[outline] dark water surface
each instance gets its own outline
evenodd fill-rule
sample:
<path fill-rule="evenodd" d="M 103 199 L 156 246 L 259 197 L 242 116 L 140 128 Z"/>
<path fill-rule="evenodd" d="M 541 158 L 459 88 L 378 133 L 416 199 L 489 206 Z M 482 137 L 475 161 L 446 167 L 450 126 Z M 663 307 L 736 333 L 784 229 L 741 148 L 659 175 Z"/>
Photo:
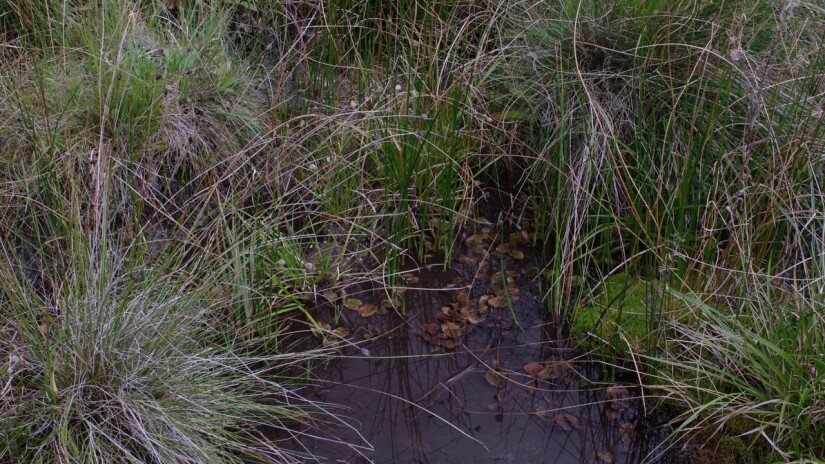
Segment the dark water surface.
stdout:
<path fill-rule="evenodd" d="M 408 279 L 409 288 L 403 295 L 406 310 L 364 318 L 346 308 L 337 324 L 349 328 L 348 339 L 359 345 L 344 349 L 344 358 L 333 361 L 319 373 L 328 386 L 319 390 L 316 398 L 335 405 L 342 422 L 312 432 L 332 439 L 302 440 L 303 445 L 323 462 L 430 463 L 624 463 L 656 462 L 664 432 L 643 416 L 643 403 L 631 389 L 600 381 L 600 370 L 580 357 L 545 318 L 548 311 L 536 279 L 534 255 L 526 245 L 517 247 L 524 253 L 496 253 L 498 238 L 494 235 L 473 249 L 465 245 L 449 271 L 443 271 L 443 266 L 425 266 Z M 377 305 L 385 295 L 362 292 L 356 297 Z M 500 308 L 501 300 L 484 305 L 485 295 L 509 297 L 510 304 Z M 511 275 L 506 293 L 503 285 L 509 271 Z"/>

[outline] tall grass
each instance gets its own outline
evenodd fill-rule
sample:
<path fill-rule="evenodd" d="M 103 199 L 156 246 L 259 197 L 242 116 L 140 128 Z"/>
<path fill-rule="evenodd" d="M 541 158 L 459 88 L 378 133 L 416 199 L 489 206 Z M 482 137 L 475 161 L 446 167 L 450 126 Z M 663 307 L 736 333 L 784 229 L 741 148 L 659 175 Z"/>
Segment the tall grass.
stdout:
<path fill-rule="evenodd" d="M 111 249 L 107 258 L 92 259 L 86 243 L 73 241 L 72 272 L 50 276 L 55 286 L 48 295 L 41 295 L 22 274 L 11 267 L 16 262 L 6 246 L 2 263 L 4 335 L 0 344 L 3 370 L 0 400 L 0 458 L 7 462 L 215 462 L 300 462 L 299 456 L 282 450 L 263 434 L 262 425 L 288 431 L 292 422 L 304 421 L 312 405 L 301 397 L 289 370 L 322 353 L 257 354 L 254 345 L 239 341 L 227 328 L 222 308 L 228 303 L 220 294 L 221 283 L 186 274 L 186 266 L 179 264 L 170 270 L 159 266 L 143 267 L 138 257 L 112 258 L 120 253 Z"/>
<path fill-rule="evenodd" d="M 651 297 L 633 304 L 644 311 L 649 343 L 638 349 L 688 363 L 689 381 L 672 372 L 664 376 L 679 394 L 670 397 L 690 411 L 714 411 L 716 418 L 745 414 L 763 427 L 752 436 L 769 443 L 783 458 L 821 457 L 819 432 L 810 432 L 807 421 L 818 420 L 822 381 L 808 363 L 821 354 L 822 339 L 817 290 L 820 286 L 823 124 L 823 8 L 815 2 L 697 2 L 520 2 L 507 15 L 512 46 L 503 49 L 477 93 L 504 139 L 520 147 L 509 169 L 518 171 L 516 192 L 533 204 L 535 223 L 547 251 L 550 306 L 559 322 L 577 318 L 576 307 L 589 305 L 599 293 L 614 294 L 612 274 L 627 273 L 652 284 Z M 696 292 L 717 310 L 694 311 L 660 292 L 666 287 Z M 597 324 L 622 324 L 620 317 L 596 317 Z M 627 330 L 638 330 L 639 324 L 627 324 Z M 647 368 L 657 373 L 656 362 Z"/>
<path fill-rule="evenodd" d="M 689 432 L 708 429 L 716 434 L 733 424 L 746 424 L 745 430 L 739 431 L 750 446 L 763 440 L 770 445 L 770 449 L 786 460 L 813 459 L 823 456 L 825 440 L 822 427 L 818 426 L 825 416 L 825 393 L 822 388 L 825 377 L 824 353 L 825 337 L 821 306 L 811 306 L 803 297 L 791 306 L 770 307 L 768 301 L 747 301 L 744 314 L 731 315 L 710 306 L 695 297 L 679 296 L 697 315 L 701 324 L 672 323 L 674 335 L 665 357 L 656 356 L 651 359 L 661 366 L 659 380 L 665 393 L 688 406 L 680 427 Z"/>

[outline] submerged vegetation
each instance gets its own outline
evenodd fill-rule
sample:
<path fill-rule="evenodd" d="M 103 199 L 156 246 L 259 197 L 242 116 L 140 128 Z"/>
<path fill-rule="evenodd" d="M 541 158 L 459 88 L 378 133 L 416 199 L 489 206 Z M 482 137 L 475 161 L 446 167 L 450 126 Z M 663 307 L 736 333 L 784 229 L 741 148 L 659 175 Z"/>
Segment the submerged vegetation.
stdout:
<path fill-rule="evenodd" d="M 365 281 L 387 289 L 388 298 L 411 282 L 401 274 L 402 262 L 439 254 L 448 262 L 468 223 L 484 223 L 479 207 L 494 197 L 510 230 L 527 229 L 546 266 L 538 271 L 551 319 L 575 334 L 582 348 L 642 382 L 649 397 L 673 409 L 679 429 L 673 444 L 693 443 L 712 451 L 755 450 L 777 462 L 819 462 L 825 459 L 825 239 L 825 5 L 818 1 L 436 0 L 0 0 L 0 462 L 300 462 L 305 456 L 285 450 L 272 436 L 289 436 L 297 423 L 336 418 L 300 393 L 311 380 L 311 360 L 328 355 L 336 344 L 308 352 L 298 340 L 312 332 L 343 340 L 312 312 L 319 298 Z"/>

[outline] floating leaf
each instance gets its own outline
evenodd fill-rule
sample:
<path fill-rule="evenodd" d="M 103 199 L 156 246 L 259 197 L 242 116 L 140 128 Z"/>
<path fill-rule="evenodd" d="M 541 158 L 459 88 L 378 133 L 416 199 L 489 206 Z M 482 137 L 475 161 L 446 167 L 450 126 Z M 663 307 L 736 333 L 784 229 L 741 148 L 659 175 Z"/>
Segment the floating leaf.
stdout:
<path fill-rule="evenodd" d="M 456 323 L 452 322 L 447 322 L 443 324 L 442 323 L 441 328 L 446 338 L 450 338 L 457 339 L 460 335 L 460 325 Z"/>
<path fill-rule="evenodd" d="M 402 274 L 402 275 L 407 285 L 413 285 L 418 283 L 419 279 L 415 274 L 411 272 L 409 272 Z"/>
<path fill-rule="evenodd" d="M 491 385 L 497 387 L 499 386 L 501 379 L 501 375 L 497 372 L 494 370 L 488 370 L 485 376 L 486 381 Z"/>
<path fill-rule="evenodd" d="M 487 302 L 488 305 L 494 308 L 503 308 L 507 306 L 507 303 L 505 298 L 501 296 L 494 296 L 496 297 L 491 297 Z"/>
<path fill-rule="evenodd" d="M 523 252 L 518 250 L 512 250 L 507 253 L 511 256 L 511 257 L 517 260 L 523 260 L 525 256 Z"/>
<path fill-rule="evenodd" d="M 338 298 L 338 294 L 332 291 L 326 291 L 321 294 L 321 296 L 330 302 L 335 302 Z"/>
<path fill-rule="evenodd" d="M 535 266 L 531 266 L 531 267 L 526 268 L 522 271 L 522 275 L 526 278 L 528 279 L 532 279 L 538 276 L 541 272 L 539 268 Z"/>
<path fill-rule="evenodd" d="M 354 310 L 358 310 L 363 304 L 362 300 L 355 298 L 349 298 L 344 301 L 344 305 L 347 309 Z"/>
<path fill-rule="evenodd" d="M 578 424 L 578 417 L 573 415 L 569 413 L 561 413 L 556 415 L 554 419 L 556 424 L 564 430 L 564 431 L 569 432 L 573 430 Z"/>
<path fill-rule="evenodd" d="M 553 378 L 554 379 L 562 377 L 572 368 L 569 361 L 562 359 L 560 359 L 554 356 L 550 356 L 546 363 L 547 368 L 550 372 L 549 378 Z"/>
<path fill-rule="evenodd" d="M 509 252 L 514 249 L 513 245 L 510 243 L 505 243 L 497 246 L 496 251 L 504 253 L 505 252 Z"/>
<path fill-rule="evenodd" d="M 466 240 L 466 243 L 468 247 L 475 247 L 481 245 L 485 237 L 481 234 L 472 234 L 474 235 L 470 235 Z"/>
<path fill-rule="evenodd" d="M 386 298 L 388 299 L 383 299 L 380 304 L 380 308 L 387 309 L 396 308 L 400 306 L 400 302 L 394 299 L 390 299 Z"/>
<path fill-rule="evenodd" d="M 537 377 L 544 380 L 551 379 L 555 379 L 559 377 L 554 370 L 550 367 L 544 367 L 539 373 Z"/>
<path fill-rule="evenodd" d="M 378 312 L 378 306 L 371 304 L 365 304 L 360 307 L 357 311 L 360 317 L 365 318 L 372 316 Z"/>
<path fill-rule="evenodd" d="M 467 317 L 467 321 L 473 324 L 478 324 L 484 321 L 485 317 L 474 311 L 471 311 Z"/>
<path fill-rule="evenodd" d="M 334 329 L 332 332 L 334 335 L 340 338 L 343 338 L 349 335 L 349 329 L 345 327 L 341 326 Z"/>
<path fill-rule="evenodd" d="M 510 239 L 511 243 L 518 245 L 525 245 L 529 244 L 531 240 L 530 235 L 527 231 L 523 230 L 521 231 L 510 235 Z"/>
<path fill-rule="evenodd" d="M 597 453 L 597 454 L 600 460 L 607 463 L 613 463 L 615 459 L 613 453 L 609 451 L 601 451 Z"/>
<path fill-rule="evenodd" d="M 537 362 L 531 362 L 524 365 L 524 369 L 527 374 L 532 377 L 538 378 L 540 373 L 544 368 L 544 364 Z"/>
<path fill-rule="evenodd" d="M 434 322 L 432 323 L 422 323 L 421 325 L 423 333 L 424 332 L 432 335 L 435 334 L 438 328 L 438 324 Z"/>
<path fill-rule="evenodd" d="M 317 322 L 315 326 L 312 330 L 312 331 L 315 336 L 319 336 L 323 335 L 324 332 L 329 331 L 331 327 L 328 323 L 324 322 Z"/>
<path fill-rule="evenodd" d="M 456 291 L 453 296 L 453 299 L 458 303 L 462 305 L 464 305 L 468 304 L 469 299 L 468 297 L 468 293 L 466 289 L 463 289 Z"/>

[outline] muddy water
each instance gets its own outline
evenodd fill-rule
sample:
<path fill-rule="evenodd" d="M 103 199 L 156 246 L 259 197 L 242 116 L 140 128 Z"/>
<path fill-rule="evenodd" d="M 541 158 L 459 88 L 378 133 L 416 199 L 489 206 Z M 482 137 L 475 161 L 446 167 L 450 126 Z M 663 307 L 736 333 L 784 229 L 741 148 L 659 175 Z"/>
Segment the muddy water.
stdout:
<path fill-rule="evenodd" d="M 545 319 L 547 311 L 535 274 L 534 254 L 527 246 L 512 247 L 523 252 L 503 251 L 498 236 L 487 236 L 472 248 L 464 245 L 450 271 L 443 271 L 443 266 L 429 265 L 408 276 L 403 310 L 362 317 L 357 311 L 344 309 L 336 324 L 350 329 L 348 339 L 358 345 L 344 349 L 344 357 L 329 364 L 319 373 L 327 386 L 317 392 L 319 399 L 334 405 L 342 421 L 309 432 L 326 437 L 302 442 L 321 462 L 436 463 L 633 463 L 656 462 L 664 431 L 643 414 L 645 406 L 632 389 L 600 381 L 600 369 L 582 359 Z M 355 295 L 365 303 L 380 305 L 381 293 L 363 292 Z M 508 302 L 503 308 L 500 300 L 490 300 L 502 294 Z"/>

